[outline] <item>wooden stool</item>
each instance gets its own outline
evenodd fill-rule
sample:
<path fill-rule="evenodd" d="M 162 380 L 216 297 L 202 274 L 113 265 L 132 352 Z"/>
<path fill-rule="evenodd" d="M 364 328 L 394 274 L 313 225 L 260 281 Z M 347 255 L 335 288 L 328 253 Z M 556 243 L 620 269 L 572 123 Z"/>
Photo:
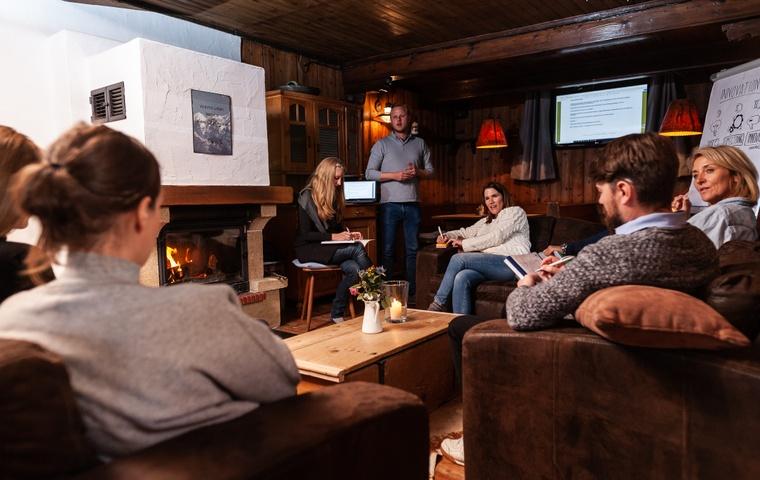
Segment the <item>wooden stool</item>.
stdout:
<path fill-rule="evenodd" d="M 312 314 L 314 295 L 314 288 L 315 276 L 319 273 L 342 271 L 340 267 L 336 265 L 326 265 L 323 267 L 316 268 L 312 267 L 298 267 L 307 274 L 307 278 L 304 291 L 301 315 L 301 320 L 306 319 L 307 331 L 310 331 L 310 327 Z M 356 316 L 353 299 L 349 293 L 348 302 L 348 307 L 352 319 Z"/>

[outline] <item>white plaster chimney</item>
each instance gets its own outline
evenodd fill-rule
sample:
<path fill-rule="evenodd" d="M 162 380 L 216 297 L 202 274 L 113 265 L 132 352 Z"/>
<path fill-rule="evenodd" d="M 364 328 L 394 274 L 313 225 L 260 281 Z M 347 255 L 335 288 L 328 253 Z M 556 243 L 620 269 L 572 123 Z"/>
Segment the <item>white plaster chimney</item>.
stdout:
<path fill-rule="evenodd" d="M 124 81 L 127 119 L 107 123 L 108 126 L 122 131 L 139 139 L 155 154 L 161 166 L 163 185 L 229 185 L 262 186 L 269 185 L 264 73 L 263 68 L 139 38 L 87 58 L 90 91 Z M 231 101 L 233 156 L 193 153 L 191 90 L 200 90 L 229 96 Z"/>

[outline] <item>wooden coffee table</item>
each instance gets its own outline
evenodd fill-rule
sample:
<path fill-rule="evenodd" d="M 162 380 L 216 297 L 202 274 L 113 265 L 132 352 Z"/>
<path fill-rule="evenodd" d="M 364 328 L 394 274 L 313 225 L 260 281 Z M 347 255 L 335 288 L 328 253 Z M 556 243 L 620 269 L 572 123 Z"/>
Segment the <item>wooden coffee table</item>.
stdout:
<path fill-rule="evenodd" d="M 345 322 L 311 331 L 285 340 L 295 358 L 302 380 L 298 387 L 299 394 L 330 384 L 361 380 L 395 386 L 420 396 L 430 411 L 453 397 L 455 384 L 452 360 L 447 332 L 448 323 L 459 315 L 432 311 L 408 309 L 408 322 L 401 324 L 383 323 L 384 331 L 377 334 L 365 334 L 361 332 L 362 317 L 358 317 Z"/>

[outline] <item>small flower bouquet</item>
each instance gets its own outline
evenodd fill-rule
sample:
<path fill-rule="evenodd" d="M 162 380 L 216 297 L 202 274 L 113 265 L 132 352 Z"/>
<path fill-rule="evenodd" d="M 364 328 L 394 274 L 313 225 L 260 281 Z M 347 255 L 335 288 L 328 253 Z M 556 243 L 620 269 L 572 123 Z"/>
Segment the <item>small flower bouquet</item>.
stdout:
<path fill-rule="evenodd" d="M 379 302 L 382 298 L 383 286 L 383 279 L 385 276 L 385 271 L 383 267 L 371 266 L 365 270 L 358 271 L 360 282 L 350 287 L 349 292 L 364 302 Z"/>

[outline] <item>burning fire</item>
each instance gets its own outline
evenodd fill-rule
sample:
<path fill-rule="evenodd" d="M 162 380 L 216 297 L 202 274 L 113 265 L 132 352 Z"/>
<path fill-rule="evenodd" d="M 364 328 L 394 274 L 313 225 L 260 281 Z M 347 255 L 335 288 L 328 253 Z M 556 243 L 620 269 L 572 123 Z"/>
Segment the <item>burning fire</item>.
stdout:
<path fill-rule="evenodd" d="M 190 248 L 185 248 L 184 260 L 179 254 L 179 249 L 167 245 L 166 250 L 166 255 L 168 275 L 168 283 L 173 283 L 182 280 L 186 276 L 182 266 L 193 262 L 190 256 Z"/>
<path fill-rule="evenodd" d="M 167 245 L 165 253 L 166 261 L 166 274 L 168 284 L 184 281 L 191 279 L 203 279 L 207 278 L 218 269 L 218 261 L 217 256 L 209 253 L 208 258 L 204 259 L 202 253 L 197 248 L 191 247 L 173 247 Z"/>

